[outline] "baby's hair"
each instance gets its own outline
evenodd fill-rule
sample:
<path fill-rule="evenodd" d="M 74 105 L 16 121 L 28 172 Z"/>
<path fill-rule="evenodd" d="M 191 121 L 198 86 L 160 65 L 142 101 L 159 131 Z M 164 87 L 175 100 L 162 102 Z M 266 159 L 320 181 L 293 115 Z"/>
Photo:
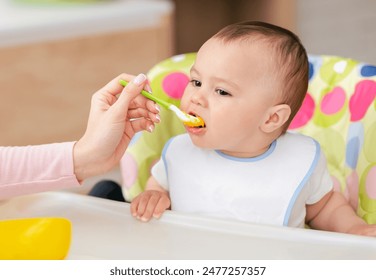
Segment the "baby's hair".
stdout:
<path fill-rule="evenodd" d="M 286 104 L 290 106 L 291 110 L 291 114 L 288 120 L 283 127 L 283 133 L 285 132 L 301 106 L 306 94 L 308 86 L 308 77 L 309 67 L 307 53 L 298 36 L 286 29 L 269 23 L 254 21 L 247 21 L 228 25 L 212 37 L 228 42 L 240 40 L 257 39 L 259 38 L 267 42 L 276 53 L 272 56 L 277 65 L 275 74 L 281 78 L 282 91 L 280 96 L 282 97 L 280 104 Z"/>

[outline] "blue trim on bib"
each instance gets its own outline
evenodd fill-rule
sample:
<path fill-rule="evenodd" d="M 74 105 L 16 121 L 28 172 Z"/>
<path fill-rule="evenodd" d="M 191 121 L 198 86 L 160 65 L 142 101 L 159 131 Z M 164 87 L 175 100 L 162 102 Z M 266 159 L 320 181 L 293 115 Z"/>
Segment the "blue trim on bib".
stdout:
<path fill-rule="evenodd" d="M 166 143 L 162 151 L 162 152 L 161 156 L 164 163 L 166 175 L 167 180 L 168 182 L 168 167 L 166 157 L 167 150 L 169 146 L 172 142 L 172 141 L 175 137 L 171 138 L 170 138 Z"/>
<path fill-rule="evenodd" d="M 321 151 L 320 145 L 316 140 L 312 139 L 316 145 L 316 149 L 315 156 L 309 169 L 297 188 L 294 193 L 291 199 L 287 209 L 285 215 L 283 223 L 284 226 L 288 226 L 288 222 L 290 218 L 293 207 L 301 191 L 311 176 L 317 165 L 318 161 L 320 157 L 320 149 Z"/>
<path fill-rule="evenodd" d="M 278 141 L 274 140 L 270 146 L 267 151 L 260 155 L 255 157 L 245 158 L 236 157 L 228 155 L 224 153 L 219 150 L 215 150 L 216 153 L 222 157 L 231 160 L 241 162 L 253 162 L 261 160 L 269 156 L 274 150 L 276 146 L 276 142 Z"/>

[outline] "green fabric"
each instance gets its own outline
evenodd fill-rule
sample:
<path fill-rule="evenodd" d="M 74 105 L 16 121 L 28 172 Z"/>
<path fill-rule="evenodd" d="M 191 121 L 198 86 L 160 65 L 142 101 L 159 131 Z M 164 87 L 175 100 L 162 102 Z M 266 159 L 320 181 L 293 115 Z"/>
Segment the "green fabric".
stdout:
<path fill-rule="evenodd" d="M 376 103 L 375 99 L 376 93 L 376 67 L 351 59 L 333 56 L 310 56 L 310 61 L 314 72 L 309 83 L 308 94 L 314 101 L 314 112 L 309 121 L 295 129 L 318 140 L 327 159 L 329 170 L 332 176 L 336 190 L 342 191 L 352 206 L 365 221 L 372 223 L 376 223 L 376 145 Z M 371 69 L 371 74 L 362 74 L 365 69 Z"/>

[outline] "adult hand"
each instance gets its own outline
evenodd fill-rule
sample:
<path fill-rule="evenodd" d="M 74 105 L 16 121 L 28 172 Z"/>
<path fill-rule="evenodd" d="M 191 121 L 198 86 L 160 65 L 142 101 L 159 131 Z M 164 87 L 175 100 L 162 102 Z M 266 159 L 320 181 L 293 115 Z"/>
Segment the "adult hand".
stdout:
<path fill-rule="evenodd" d="M 73 150 L 74 166 L 74 171 L 78 180 L 81 181 L 91 176 L 101 174 L 110 170 L 119 162 L 135 133 L 142 130 L 147 130 L 152 133 L 154 127 L 154 123 L 159 123 L 159 107 L 152 101 L 145 98 L 140 93 L 143 88 L 148 87 L 146 75 L 140 74 L 136 77 L 126 74 L 121 74 L 93 95 L 87 128 L 85 134 L 75 145 Z M 120 79 L 131 81 L 125 88 L 118 83 Z"/>

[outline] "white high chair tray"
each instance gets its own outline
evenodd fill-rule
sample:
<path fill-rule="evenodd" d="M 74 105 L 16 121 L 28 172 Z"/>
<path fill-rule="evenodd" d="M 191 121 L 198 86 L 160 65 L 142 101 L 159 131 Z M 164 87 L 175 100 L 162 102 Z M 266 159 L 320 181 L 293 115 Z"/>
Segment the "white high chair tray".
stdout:
<path fill-rule="evenodd" d="M 50 192 L 19 197 L 0 202 L 0 220 L 5 219 L 48 216 L 58 216 L 65 217 L 71 220 L 73 226 L 72 235 L 72 242 L 67 259 L 132 259 L 136 260 L 145 259 L 243 259 L 376 259 L 376 239 L 374 238 L 311 230 L 257 225 L 225 220 L 207 218 L 167 211 L 160 220 L 153 220 L 146 224 L 135 219 L 130 215 L 129 204 L 102 199 L 66 192 Z"/>

